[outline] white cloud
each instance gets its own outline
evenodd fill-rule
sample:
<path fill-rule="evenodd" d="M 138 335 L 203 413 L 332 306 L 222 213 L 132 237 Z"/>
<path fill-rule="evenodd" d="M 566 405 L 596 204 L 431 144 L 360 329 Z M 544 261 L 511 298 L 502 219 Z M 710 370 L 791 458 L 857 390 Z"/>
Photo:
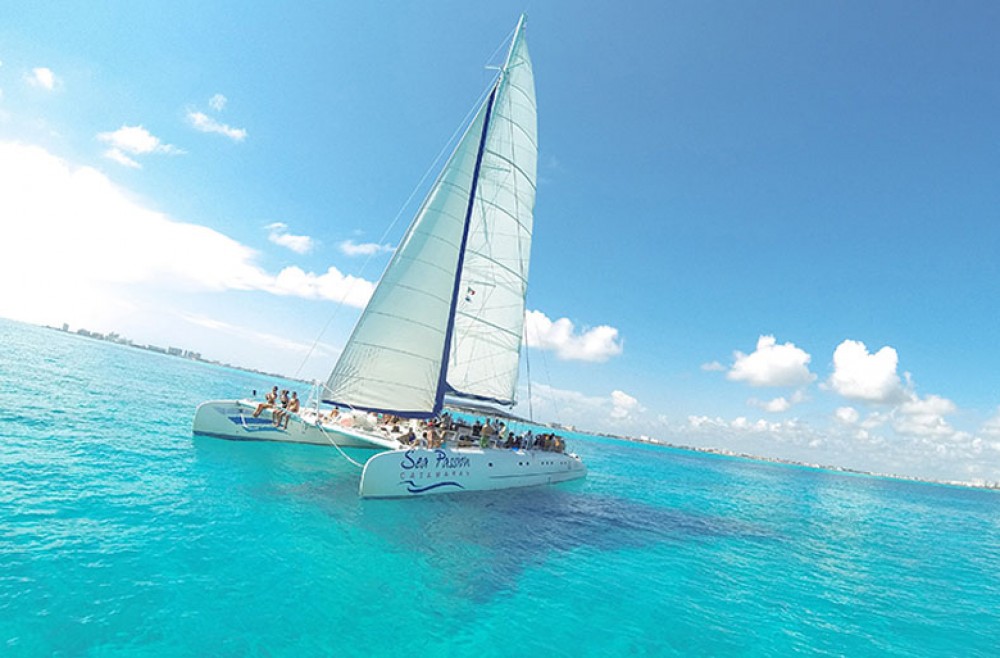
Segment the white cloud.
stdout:
<path fill-rule="evenodd" d="M 217 93 L 210 98 L 208 102 L 209 106 L 216 111 L 222 111 L 225 107 L 227 103 L 227 99 L 224 95 Z"/>
<path fill-rule="evenodd" d="M 140 163 L 124 154 L 119 148 L 112 148 L 104 152 L 104 156 L 126 167 L 138 169 L 142 167 Z"/>
<path fill-rule="evenodd" d="M 955 435 L 955 430 L 945 421 L 944 416 L 954 413 L 958 407 L 950 400 L 936 395 L 930 395 L 922 399 L 913 394 L 912 398 L 900 405 L 895 411 L 893 422 L 893 429 L 898 433 L 912 436 L 946 438 Z"/>
<path fill-rule="evenodd" d="M 722 372 L 726 371 L 726 367 L 718 361 L 713 361 L 711 362 L 702 364 L 700 367 L 702 371 L 711 372 Z"/>
<path fill-rule="evenodd" d="M 622 353 L 623 347 L 616 328 L 605 325 L 592 328 L 577 334 L 574 325 L 567 317 L 552 321 L 541 311 L 526 311 L 525 326 L 527 337 L 527 342 L 530 347 L 554 351 L 559 359 L 602 362 Z"/>
<path fill-rule="evenodd" d="M 625 433 L 636 435 L 652 431 L 653 427 L 662 425 L 662 419 L 649 420 L 642 415 L 647 411 L 637 399 L 621 390 L 615 390 L 606 396 L 592 396 L 576 391 L 556 388 L 536 382 L 532 384 L 531 406 L 534 411 L 535 417 L 547 421 L 554 420 L 573 423 L 576 427 L 596 432 Z M 528 416 L 528 403 L 526 391 L 523 385 L 519 392 L 520 402 L 514 413 Z"/>
<path fill-rule="evenodd" d="M 734 363 L 731 370 L 727 373 L 727 379 L 734 381 L 744 381 L 752 386 L 761 387 L 798 386 L 809 384 L 817 377 L 807 369 L 812 356 L 790 342 L 777 346 L 775 337 L 762 335 L 758 340 L 756 351 L 748 355 L 738 351 L 734 352 Z"/>
<path fill-rule="evenodd" d="M 26 81 L 33 86 L 43 88 L 49 91 L 53 91 L 58 81 L 58 79 L 50 68 L 43 67 L 32 68 L 30 73 L 25 76 Z"/>
<path fill-rule="evenodd" d="M 792 404 L 788 399 L 782 396 L 783 397 L 778 397 L 766 402 L 757 402 L 757 406 L 758 406 L 766 411 L 773 413 L 779 413 L 787 411 L 791 408 Z"/>
<path fill-rule="evenodd" d="M 75 167 L 38 147 L 0 142 L 0 226 L 6 238 L 0 241 L 0 280 L 19 282 L 0 296 L 0 315 L 33 322 L 60 323 L 73 309 L 92 316 L 96 307 L 118 297 L 113 292 L 123 286 L 142 285 L 142 290 L 207 291 L 241 290 L 340 301 L 357 308 L 365 305 L 375 284 L 343 274 L 333 268 L 322 274 L 307 273 L 297 268 L 286 268 L 273 275 L 256 264 L 257 252 L 223 234 L 203 226 L 177 221 L 140 205 L 99 171 L 88 167 Z"/>
<path fill-rule="evenodd" d="M 338 246 L 341 252 L 348 256 L 368 256 L 380 253 L 386 253 L 394 251 L 394 247 L 388 244 L 381 245 L 376 243 L 356 243 L 352 240 L 348 239 L 338 244 Z"/>
<path fill-rule="evenodd" d="M 112 132 L 98 133 L 97 139 L 108 144 L 112 147 L 104 153 L 105 157 L 132 168 L 141 168 L 140 163 L 125 154 L 129 153 L 135 155 L 144 155 L 153 153 L 174 155 L 183 154 L 182 150 L 168 144 L 163 143 L 159 138 L 153 135 L 141 125 L 133 126 L 124 125 L 119 129 Z"/>
<path fill-rule="evenodd" d="M 861 421 L 860 425 L 862 428 L 867 430 L 879 428 L 887 424 L 891 419 L 891 414 L 888 412 L 872 412 Z"/>
<path fill-rule="evenodd" d="M 639 403 L 637 399 L 620 390 L 615 390 L 611 392 L 612 409 L 609 417 L 615 420 L 625 420 L 630 418 L 633 413 L 645 411 Z"/>
<path fill-rule="evenodd" d="M 835 350 L 833 358 L 834 371 L 829 380 L 829 386 L 836 392 L 846 398 L 875 403 L 893 403 L 905 400 L 905 393 L 899 377 L 896 372 L 898 360 L 897 352 L 892 347 L 884 346 L 876 354 L 869 354 L 866 345 L 860 341 L 844 340 Z"/>
<path fill-rule="evenodd" d="M 274 294 L 295 296 L 314 299 L 322 299 L 339 302 L 358 308 L 364 308 L 374 291 L 375 284 L 366 280 L 343 274 L 335 267 L 329 267 L 326 273 L 318 275 L 311 272 L 306 272 L 295 266 L 283 268 L 275 278 L 260 288 Z"/>
<path fill-rule="evenodd" d="M 853 425 L 857 423 L 860 417 L 860 415 L 858 411 L 852 407 L 840 407 L 835 412 L 835 417 L 838 421 L 847 425 Z"/>
<path fill-rule="evenodd" d="M 748 401 L 750 405 L 758 407 L 771 413 L 779 413 L 787 411 L 793 406 L 802 402 L 806 399 L 805 393 L 800 389 L 788 397 L 781 396 L 768 401 L 762 401 L 752 398 Z"/>
<path fill-rule="evenodd" d="M 1000 407 L 998 407 L 995 415 L 984 424 L 980 431 L 981 434 L 991 438 L 1000 439 Z"/>
<path fill-rule="evenodd" d="M 164 144 L 141 125 L 135 126 L 124 125 L 119 129 L 112 132 L 99 133 L 96 137 L 100 140 L 108 143 L 115 147 L 124 151 L 136 154 L 145 154 L 158 152 L 167 153 L 175 151 L 174 147 Z"/>
<path fill-rule="evenodd" d="M 192 110 L 187 113 L 188 122 L 197 130 L 208 133 L 215 133 L 223 135 L 235 141 L 240 142 L 246 138 L 248 132 L 244 129 L 231 127 L 230 125 L 220 123 L 202 112 Z"/>
<path fill-rule="evenodd" d="M 264 227 L 269 231 L 268 240 L 273 243 L 287 248 L 299 254 L 305 254 L 312 250 L 314 246 L 314 241 L 310 236 L 300 235 L 294 235 L 287 232 L 287 225 L 280 222 L 275 222 Z"/>

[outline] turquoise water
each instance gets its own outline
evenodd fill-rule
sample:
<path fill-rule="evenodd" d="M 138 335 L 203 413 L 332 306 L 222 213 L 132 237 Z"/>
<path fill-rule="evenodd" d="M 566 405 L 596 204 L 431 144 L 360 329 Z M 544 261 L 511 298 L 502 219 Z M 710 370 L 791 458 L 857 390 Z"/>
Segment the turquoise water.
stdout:
<path fill-rule="evenodd" d="M 839 474 L 579 436 L 570 445 L 591 467 L 588 479 L 554 487 L 398 501 L 361 501 L 356 496 L 358 472 L 332 449 L 192 437 L 189 424 L 198 401 L 238 396 L 273 383 L 265 378 L 0 320 L 0 656 L 240 656 L 397 655 L 418 656 L 829 656 L 998 656 L 1000 644 L 1000 494 Z"/>

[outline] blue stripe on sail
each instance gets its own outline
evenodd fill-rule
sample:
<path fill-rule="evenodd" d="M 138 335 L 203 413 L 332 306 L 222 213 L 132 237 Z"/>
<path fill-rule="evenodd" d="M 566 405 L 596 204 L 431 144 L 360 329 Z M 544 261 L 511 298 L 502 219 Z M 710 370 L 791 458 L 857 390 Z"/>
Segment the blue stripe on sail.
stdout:
<path fill-rule="evenodd" d="M 489 97 L 473 174 L 471 190 L 464 223 L 463 233 L 460 248 L 445 339 L 444 350 L 434 406 L 433 415 L 439 414 L 443 407 L 444 396 L 448 387 L 446 380 L 458 300 L 472 213 L 473 213 L 480 172 L 494 102 L 499 86 L 503 79 L 502 77 L 493 89 Z"/>

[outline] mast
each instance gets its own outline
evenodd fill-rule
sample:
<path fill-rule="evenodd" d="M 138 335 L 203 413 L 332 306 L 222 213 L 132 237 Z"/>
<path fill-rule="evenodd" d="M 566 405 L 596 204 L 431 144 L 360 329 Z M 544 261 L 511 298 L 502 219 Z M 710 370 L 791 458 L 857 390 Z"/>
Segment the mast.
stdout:
<path fill-rule="evenodd" d="M 456 397 L 507 406 L 515 405 L 522 343 L 535 195 L 537 160 L 537 116 L 533 74 L 524 34 L 526 19 L 522 16 L 515 31 L 498 81 L 485 144 L 481 169 L 474 192 L 474 207 L 463 257 L 462 276 L 447 367 L 446 393 Z"/>
<path fill-rule="evenodd" d="M 502 79 L 503 73 L 501 77 L 494 86 L 487 101 L 487 107 L 480 140 L 465 217 L 461 245 L 459 251 L 458 265 L 455 276 L 450 309 L 438 382 L 434 410 L 434 415 L 439 414 L 443 406 L 443 402 L 447 386 L 446 378 L 454 330 L 454 322 L 460 290 L 462 274 L 468 240 L 470 222 L 473 212 L 486 138 L 488 133 L 493 106 L 498 88 Z"/>

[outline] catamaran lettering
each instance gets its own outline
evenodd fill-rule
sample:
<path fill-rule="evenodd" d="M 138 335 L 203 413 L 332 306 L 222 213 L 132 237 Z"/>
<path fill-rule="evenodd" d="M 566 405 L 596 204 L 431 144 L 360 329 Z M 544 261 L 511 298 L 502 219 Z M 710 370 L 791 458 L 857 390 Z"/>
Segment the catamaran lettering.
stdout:
<path fill-rule="evenodd" d="M 412 469 L 422 469 L 428 467 L 429 459 L 426 457 L 419 457 L 415 459 L 413 458 L 412 454 L 415 450 L 408 450 L 404 455 L 403 460 L 401 463 L 401 468 L 409 470 Z"/>
<path fill-rule="evenodd" d="M 457 456 L 449 457 L 445 451 L 439 449 L 435 451 L 437 456 L 436 468 L 442 468 L 453 469 L 467 467 L 471 465 L 470 458 L 463 456 Z"/>

